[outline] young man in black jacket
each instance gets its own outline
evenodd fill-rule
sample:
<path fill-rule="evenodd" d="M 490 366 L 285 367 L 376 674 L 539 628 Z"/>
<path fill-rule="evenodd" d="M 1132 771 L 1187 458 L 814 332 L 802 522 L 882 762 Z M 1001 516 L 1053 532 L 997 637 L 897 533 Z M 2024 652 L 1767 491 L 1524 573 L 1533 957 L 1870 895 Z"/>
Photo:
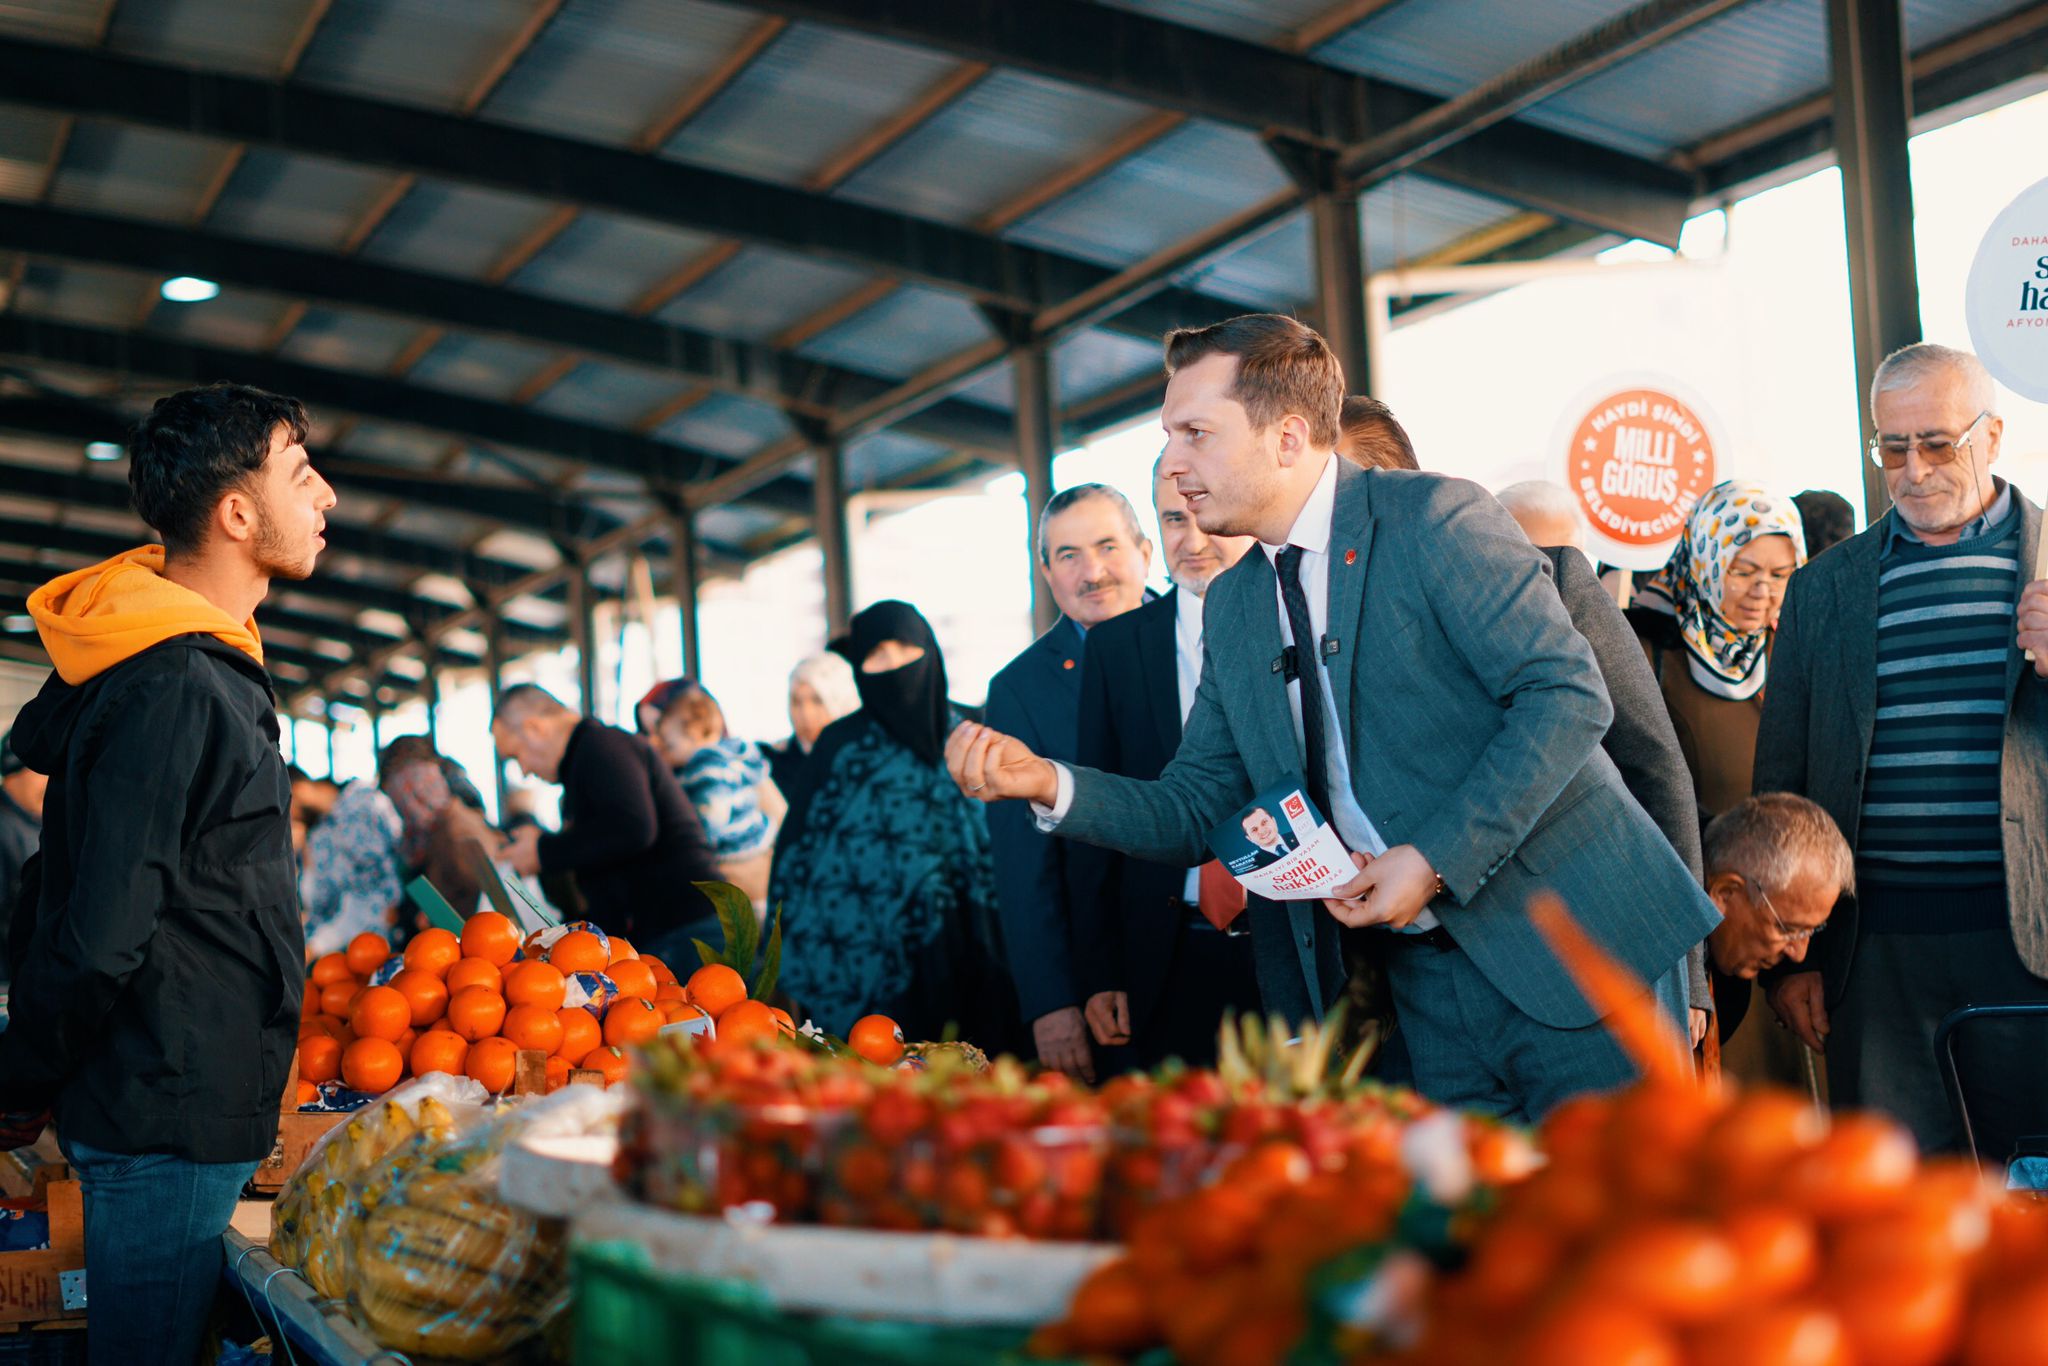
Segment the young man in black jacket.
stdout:
<path fill-rule="evenodd" d="M 0 1146 L 33 1140 L 42 1123 L 19 1115 L 52 1109 L 65 1155 L 81 1180 L 92 1286 L 87 1339 L 94 1364 L 194 1361 L 222 1267 L 221 1239 L 242 1186 L 271 1149 L 298 1022 L 304 956 L 279 728 L 253 614 L 274 578 L 303 579 L 312 573 L 334 494 L 306 457 L 307 415 L 296 400 L 220 383 L 161 399 L 131 437 L 129 481 L 136 511 L 164 540 L 53 580 L 27 602 L 57 672 L 18 717 L 12 737 L 25 763 L 50 775 L 40 856 L 31 865 L 11 938 L 19 945 L 8 1029 L 0 1037 L 0 1109 L 15 1115 Z"/>

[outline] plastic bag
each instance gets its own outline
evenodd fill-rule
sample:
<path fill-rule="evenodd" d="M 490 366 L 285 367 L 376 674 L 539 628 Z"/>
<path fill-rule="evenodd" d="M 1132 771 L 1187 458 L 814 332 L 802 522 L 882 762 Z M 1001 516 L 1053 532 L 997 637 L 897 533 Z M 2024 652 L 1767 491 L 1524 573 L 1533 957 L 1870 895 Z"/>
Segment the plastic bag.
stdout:
<path fill-rule="evenodd" d="M 382 1159 L 417 1137 L 437 1144 L 482 1119 L 488 1094 L 473 1080 L 434 1073 L 391 1092 L 383 1101 L 361 1110 L 322 1137 L 281 1192 L 274 1207 L 270 1253 L 283 1265 L 300 1271 L 320 1295 L 338 1299 L 345 1291 L 343 1252 L 348 1223 L 360 1210 L 360 1194 L 354 1185 Z"/>
<path fill-rule="evenodd" d="M 361 1188 L 361 1213 L 347 1242 L 347 1283 L 351 1307 L 385 1347 L 416 1356 L 469 1361 L 495 1358 L 542 1334 L 568 1304 L 565 1226 L 518 1211 L 498 1198 L 498 1176 L 504 1147 L 529 1133 L 576 1133 L 615 1121 L 619 1105 L 596 1088 L 568 1087 L 553 1096 L 502 1108 L 488 1122 L 439 1143 L 424 1137 L 373 1173 Z"/>

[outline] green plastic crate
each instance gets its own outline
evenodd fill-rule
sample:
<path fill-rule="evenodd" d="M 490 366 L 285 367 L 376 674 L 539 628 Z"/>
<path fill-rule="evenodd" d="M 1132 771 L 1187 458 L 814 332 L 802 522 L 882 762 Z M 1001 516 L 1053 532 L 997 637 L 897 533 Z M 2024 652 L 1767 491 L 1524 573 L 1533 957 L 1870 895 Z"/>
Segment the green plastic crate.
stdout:
<path fill-rule="evenodd" d="M 620 1360 L 656 1361 L 683 1366 L 996 1366 L 1003 1363 L 1046 1364 L 1023 1354 L 1024 1334 L 1011 1330 L 976 1329 L 812 1316 L 779 1310 L 754 1288 L 742 1283 L 681 1277 L 649 1267 L 643 1251 L 628 1242 L 578 1245 L 572 1256 L 576 1361 L 594 1366 L 615 1366 Z"/>

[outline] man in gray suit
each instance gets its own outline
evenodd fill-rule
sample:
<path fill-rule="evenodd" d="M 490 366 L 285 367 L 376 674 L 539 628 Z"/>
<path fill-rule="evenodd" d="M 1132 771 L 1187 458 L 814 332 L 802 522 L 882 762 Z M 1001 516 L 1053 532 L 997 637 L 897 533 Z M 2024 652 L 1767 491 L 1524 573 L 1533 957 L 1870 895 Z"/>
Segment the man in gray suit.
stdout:
<path fill-rule="evenodd" d="M 2042 512 L 1992 471 L 2003 435 L 1992 378 L 1972 354 L 1923 342 L 1888 356 L 1872 379 L 1873 458 L 1895 503 L 1886 515 L 1791 576 L 1757 740 L 1755 790 L 1797 792 L 1824 807 L 1854 846 L 1857 901 L 1837 912 L 1800 967 L 1765 977 L 1770 1005 L 1811 1050 L 1825 1053 L 1833 1101 L 1885 1108 L 1909 1124 L 1930 1152 L 1963 1145 L 1931 1045 L 1940 1019 L 1963 1004 L 2048 1003 L 2048 624 L 2048 583 L 2033 582 Z M 1959 1035 L 1961 1071 L 1981 1154 L 2003 1161 L 2017 1137 L 2048 1127 L 2041 1027 L 1976 1026 Z"/>
<path fill-rule="evenodd" d="M 1151 784 L 1051 763 L 985 726 L 961 726 L 948 745 L 948 766 L 965 791 L 984 800 L 1029 799 L 1048 828 L 1145 859 L 1189 865 L 1201 857 L 1205 834 L 1261 790 L 1299 772 L 1359 862 L 1359 876 L 1329 902 L 1255 906 L 1250 913 L 1262 995 L 1281 1013 L 1318 1016 L 1342 986 L 1340 933 L 1379 932 L 1420 1091 L 1434 1099 L 1534 1121 L 1570 1095 L 1622 1085 L 1634 1071 L 1527 918 L 1528 900 L 1540 890 L 1559 893 L 1591 935 L 1656 991 L 1676 1025 L 1686 1017 L 1681 959 L 1719 920 L 1693 876 L 1628 792 L 1599 745 L 1613 715 L 1592 656 L 1550 583 L 1548 565 L 1491 496 L 1468 482 L 1396 471 L 1362 471 L 1335 457 L 1344 378 L 1325 341 L 1295 320 L 1256 314 L 1168 337 L 1164 477 L 1172 477 L 1205 533 L 1256 535 L 1262 544 L 1210 588 L 1203 677 L 1177 756 Z"/>

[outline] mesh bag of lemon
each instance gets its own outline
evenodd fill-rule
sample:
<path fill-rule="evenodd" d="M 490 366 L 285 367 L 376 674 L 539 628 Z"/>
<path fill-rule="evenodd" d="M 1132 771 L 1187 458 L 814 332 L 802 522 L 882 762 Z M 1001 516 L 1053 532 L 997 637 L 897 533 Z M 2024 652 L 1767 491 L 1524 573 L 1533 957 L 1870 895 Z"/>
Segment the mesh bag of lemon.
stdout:
<path fill-rule="evenodd" d="M 401 1147 L 443 1143 L 484 1119 L 485 1091 L 473 1080 L 436 1074 L 402 1087 L 359 1111 L 323 1136 L 281 1191 L 273 1209 L 272 1255 L 283 1265 L 300 1272 L 321 1296 L 339 1299 L 345 1292 L 344 1241 L 352 1220 L 360 1214 L 359 1184 Z"/>
<path fill-rule="evenodd" d="M 350 1307 L 382 1345 L 417 1358 L 473 1361 L 499 1358 L 543 1334 L 566 1308 L 569 1294 L 564 1223 L 534 1216 L 503 1202 L 498 1193 L 502 1153 L 516 1139 L 541 1134 L 588 1132 L 615 1123 L 620 1102 L 595 1088 L 570 1088 L 544 1099 L 501 1105 L 479 1124 L 440 1137 L 424 1131 L 366 1171 L 355 1187 L 354 1211 L 343 1240 L 343 1277 Z"/>

